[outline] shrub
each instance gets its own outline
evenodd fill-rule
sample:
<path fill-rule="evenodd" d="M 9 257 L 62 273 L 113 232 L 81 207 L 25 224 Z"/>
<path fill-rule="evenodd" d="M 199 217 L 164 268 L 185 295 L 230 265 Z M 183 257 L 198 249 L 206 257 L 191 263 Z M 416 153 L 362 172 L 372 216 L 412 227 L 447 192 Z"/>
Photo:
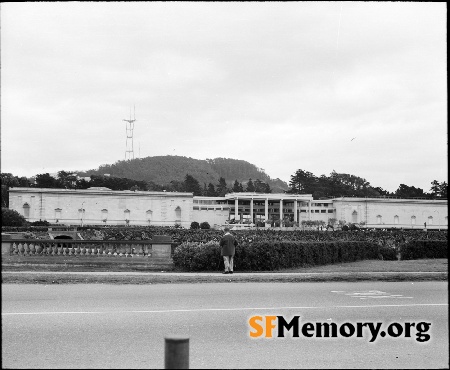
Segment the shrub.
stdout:
<path fill-rule="evenodd" d="M 401 256 L 401 260 L 408 260 L 428 258 L 448 258 L 448 246 L 447 241 L 441 240 L 416 240 L 404 244 L 400 246 Z"/>
<path fill-rule="evenodd" d="M 38 221 L 33 222 L 29 225 L 34 226 L 48 226 L 46 227 L 50 226 L 50 223 L 48 221 L 44 220 L 45 221 L 40 220 Z"/>
<path fill-rule="evenodd" d="M 221 260 L 220 245 L 216 242 L 211 241 L 206 243 L 188 242 L 183 243 L 176 247 L 173 253 L 173 260 L 175 267 L 176 267 L 191 271 L 205 271 L 218 270 Z"/>
<path fill-rule="evenodd" d="M 210 225 L 209 223 L 205 221 L 206 222 L 203 222 L 200 224 L 200 228 L 203 229 L 210 229 Z"/>
<path fill-rule="evenodd" d="M 18 227 L 27 225 L 27 222 L 25 218 L 16 211 L 11 209 L 2 207 L 2 226 L 18 226 Z"/>
<path fill-rule="evenodd" d="M 200 224 L 197 222 L 195 221 L 191 223 L 190 228 L 191 229 L 195 229 L 193 230 L 198 229 L 200 228 Z"/>
<path fill-rule="evenodd" d="M 339 241 L 335 242 L 301 242 L 283 241 L 273 242 L 242 243 L 236 247 L 235 265 L 241 271 L 271 271 L 286 268 L 302 267 L 354 261 L 379 258 L 379 246 L 370 242 Z M 220 248 L 217 242 L 200 243 L 194 242 L 187 242 L 182 244 L 175 249 L 173 258 L 175 267 L 181 269 L 191 271 L 203 271 L 218 270 L 221 261 Z"/>

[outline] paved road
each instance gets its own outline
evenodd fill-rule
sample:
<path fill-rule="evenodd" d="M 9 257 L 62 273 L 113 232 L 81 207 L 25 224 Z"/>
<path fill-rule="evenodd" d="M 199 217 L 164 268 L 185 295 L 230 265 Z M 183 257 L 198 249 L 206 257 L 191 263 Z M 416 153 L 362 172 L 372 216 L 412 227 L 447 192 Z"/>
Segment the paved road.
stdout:
<path fill-rule="evenodd" d="M 190 337 L 190 368 L 449 368 L 448 347 L 448 282 L 360 282 L 355 283 L 312 283 L 296 284 L 274 283 L 135 285 L 36 285 L 2 284 L 2 368 L 164 368 L 164 336 L 174 333 Z M 380 337 L 370 342 L 372 335 L 367 326 L 363 329 L 364 337 L 306 338 L 301 331 L 299 337 L 292 337 L 292 330 L 283 338 L 250 338 L 250 332 L 256 332 L 248 324 L 249 318 L 256 315 L 268 315 L 283 316 L 288 320 L 297 315 L 301 324 L 336 323 L 338 328 L 348 323 L 356 327 L 360 323 L 379 322 L 386 333 L 391 324 L 391 334 L 399 332 L 396 324 L 415 323 L 410 328 L 411 337 Z M 419 342 L 416 334 L 418 322 L 431 323 L 428 341 Z"/>

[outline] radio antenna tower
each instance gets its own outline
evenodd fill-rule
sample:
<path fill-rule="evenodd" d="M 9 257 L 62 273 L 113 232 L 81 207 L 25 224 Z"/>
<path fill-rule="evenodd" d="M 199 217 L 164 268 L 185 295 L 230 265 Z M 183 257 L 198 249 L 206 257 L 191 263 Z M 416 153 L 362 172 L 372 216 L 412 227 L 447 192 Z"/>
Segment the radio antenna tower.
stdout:
<path fill-rule="evenodd" d="M 125 160 L 135 159 L 134 158 L 133 138 L 134 122 L 136 121 L 135 116 L 135 105 L 134 108 L 134 119 L 131 119 L 131 106 L 130 109 L 130 119 L 123 119 L 123 121 L 127 122 L 126 125 L 126 143 Z"/>

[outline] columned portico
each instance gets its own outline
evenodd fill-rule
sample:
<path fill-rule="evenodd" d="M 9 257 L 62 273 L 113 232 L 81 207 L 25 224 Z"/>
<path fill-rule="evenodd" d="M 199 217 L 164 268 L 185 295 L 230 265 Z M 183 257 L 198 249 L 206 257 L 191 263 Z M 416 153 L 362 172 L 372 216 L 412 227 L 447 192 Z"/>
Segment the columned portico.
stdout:
<path fill-rule="evenodd" d="M 241 219 L 240 214 L 241 212 L 246 219 L 250 218 L 253 224 L 256 215 L 262 216 L 263 211 L 265 222 L 274 218 L 283 220 L 285 214 L 290 215 L 293 211 L 294 215 L 294 221 L 298 222 L 300 218 L 299 214 L 300 210 L 299 202 L 308 202 L 309 213 L 311 213 L 311 207 L 312 195 L 310 194 L 263 193 L 249 192 L 241 192 L 239 193 L 229 193 L 224 196 L 224 200 L 226 200 L 230 203 L 234 201 L 234 219 L 239 222 Z M 311 215 L 309 214 L 307 219 L 311 219 Z M 293 202 L 293 207 L 291 206 L 290 202 Z M 287 213 L 283 210 L 287 208 Z M 239 211 L 239 206 L 241 207 L 241 211 Z M 264 209 L 262 209 L 263 203 L 264 205 Z M 233 214 L 230 215 L 232 218 Z"/>

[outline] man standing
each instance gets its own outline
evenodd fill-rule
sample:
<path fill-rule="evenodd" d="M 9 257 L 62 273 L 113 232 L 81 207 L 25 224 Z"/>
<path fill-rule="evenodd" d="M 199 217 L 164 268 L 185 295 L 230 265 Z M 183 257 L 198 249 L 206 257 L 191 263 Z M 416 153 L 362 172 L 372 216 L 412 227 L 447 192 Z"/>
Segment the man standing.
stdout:
<path fill-rule="evenodd" d="M 230 230 L 227 226 L 224 229 L 225 234 L 220 241 L 221 250 L 221 254 L 224 260 L 225 270 L 222 274 L 233 274 L 233 261 L 235 253 L 235 248 L 238 244 L 234 236 L 230 235 Z"/>

